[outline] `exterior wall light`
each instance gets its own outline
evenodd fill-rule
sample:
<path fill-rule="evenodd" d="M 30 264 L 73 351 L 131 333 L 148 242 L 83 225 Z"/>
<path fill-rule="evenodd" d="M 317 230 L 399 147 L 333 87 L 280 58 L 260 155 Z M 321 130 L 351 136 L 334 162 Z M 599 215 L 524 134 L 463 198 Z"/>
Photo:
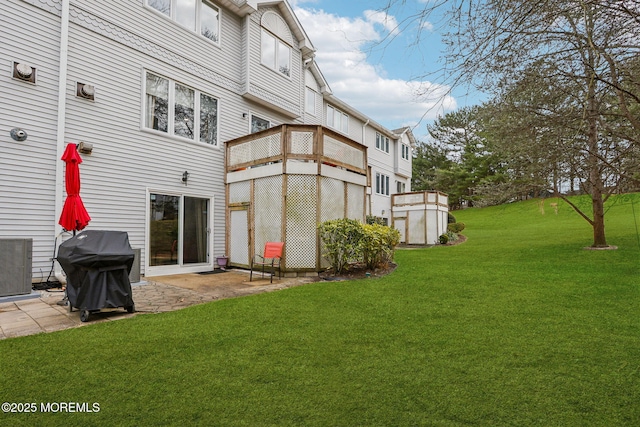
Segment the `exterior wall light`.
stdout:
<path fill-rule="evenodd" d="M 182 182 L 185 184 L 183 185 L 187 185 L 190 174 L 189 175 L 188 171 L 185 171 L 182 175 Z"/>
<path fill-rule="evenodd" d="M 91 154 L 93 149 L 93 144 L 85 142 L 80 142 L 77 146 L 78 151 L 82 154 Z"/>

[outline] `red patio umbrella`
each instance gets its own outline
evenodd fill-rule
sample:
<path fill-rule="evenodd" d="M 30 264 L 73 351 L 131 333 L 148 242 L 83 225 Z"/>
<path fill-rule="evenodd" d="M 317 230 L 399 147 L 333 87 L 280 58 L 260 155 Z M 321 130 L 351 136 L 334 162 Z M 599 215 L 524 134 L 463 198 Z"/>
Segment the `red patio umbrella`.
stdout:
<path fill-rule="evenodd" d="M 88 224 L 91 219 L 84 205 L 80 196 L 80 183 L 79 164 L 83 161 L 74 143 L 69 143 L 61 159 L 66 163 L 65 182 L 67 197 L 64 204 L 59 221 L 59 223 L 66 231 L 78 231 L 84 229 Z"/>

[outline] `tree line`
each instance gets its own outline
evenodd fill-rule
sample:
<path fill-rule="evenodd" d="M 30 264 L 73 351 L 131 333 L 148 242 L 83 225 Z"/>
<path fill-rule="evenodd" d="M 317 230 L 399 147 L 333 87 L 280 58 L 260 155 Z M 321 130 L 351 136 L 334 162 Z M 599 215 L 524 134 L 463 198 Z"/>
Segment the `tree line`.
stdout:
<path fill-rule="evenodd" d="M 481 105 L 462 109 L 442 116 L 429 129 L 430 140 L 419 144 L 414 157 L 414 189 L 436 189 L 448 192 L 454 206 L 498 204 L 525 197 L 549 194 L 565 199 L 593 228 L 593 246 L 607 246 L 604 217 L 604 204 L 613 193 L 639 190 L 640 184 L 640 0 L 437 0 L 428 3 L 415 18 L 422 21 L 437 13 L 442 17 L 443 39 L 447 47 L 443 54 L 444 70 L 451 86 L 469 84 L 491 95 L 491 99 Z M 590 207 L 578 206 L 568 196 L 578 193 L 590 196 Z M 402 0 L 389 0 L 387 10 L 404 5 Z"/>

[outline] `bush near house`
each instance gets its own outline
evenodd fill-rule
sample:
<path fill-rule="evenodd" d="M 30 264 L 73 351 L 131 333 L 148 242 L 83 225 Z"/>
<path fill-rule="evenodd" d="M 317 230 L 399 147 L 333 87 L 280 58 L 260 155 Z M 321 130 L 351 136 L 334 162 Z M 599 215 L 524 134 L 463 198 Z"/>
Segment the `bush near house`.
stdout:
<path fill-rule="evenodd" d="M 391 227 L 378 224 L 363 224 L 363 237 L 360 246 L 363 261 L 367 268 L 372 269 L 389 264 L 393 259 L 394 248 L 398 245 L 400 239 L 400 234 L 398 230 Z"/>
<path fill-rule="evenodd" d="M 359 221 L 347 218 L 326 221 L 318 226 L 320 237 L 324 245 L 324 256 L 330 261 L 331 266 L 335 273 L 341 273 L 347 266 L 351 262 L 358 258 L 360 251 L 359 245 L 363 235 L 362 225 Z"/>
<path fill-rule="evenodd" d="M 461 232 L 465 229 L 465 224 L 461 222 L 456 222 L 452 223 L 448 223 L 447 230 L 450 232 L 456 233 L 457 234 Z"/>
<path fill-rule="evenodd" d="M 384 218 L 372 215 L 367 215 L 366 218 L 366 224 L 374 224 L 385 225 L 385 220 Z"/>
<path fill-rule="evenodd" d="M 334 272 L 338 274 L 344 271 L 349 264 L 362 261 L 368 268 L 373 269 L 392 261 L 395 246 L 399 243 L 400 237 L 399 231 L 391 227 L 376 223 L 370 224 L 363 224 L 356 220 L 346 218 L 327 221 L 318 226 L 319 232 L 325 248 L 323 255 L 328 259 Z"/>

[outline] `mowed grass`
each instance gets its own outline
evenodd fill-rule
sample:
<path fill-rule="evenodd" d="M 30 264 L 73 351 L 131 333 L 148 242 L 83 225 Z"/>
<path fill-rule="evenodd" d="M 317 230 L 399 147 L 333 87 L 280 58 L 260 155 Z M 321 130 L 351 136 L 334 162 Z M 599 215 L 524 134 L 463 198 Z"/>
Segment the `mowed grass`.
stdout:
<path fill-rule="evenodd" d="M 560 200 L 545 200 L 543 214 L 538 200 L 454 213 L 466 226 L 467 241 L 459 246 L 397 251 L 397 271 L 382 279 L 318 283 L 267 294 L 210 303 L 162 315 L 148 315 L 48 334 L 0 341 L 0 400 L 11 402 L 98 402 L 99 413 L 0 414 L 0 425 L 95 425 L 366 426 L 532 426 L 640 426 L 640 248 L 635 221 L 640 222 L 640 195 L 618 197 L 609 203 L 606 223 L 609 243 L 619 247 L 614 251 L 593 251 L 581 249 L 591 244 L 591 227 Z M 550 203 L 558 203 L 557 215 Z"/>

